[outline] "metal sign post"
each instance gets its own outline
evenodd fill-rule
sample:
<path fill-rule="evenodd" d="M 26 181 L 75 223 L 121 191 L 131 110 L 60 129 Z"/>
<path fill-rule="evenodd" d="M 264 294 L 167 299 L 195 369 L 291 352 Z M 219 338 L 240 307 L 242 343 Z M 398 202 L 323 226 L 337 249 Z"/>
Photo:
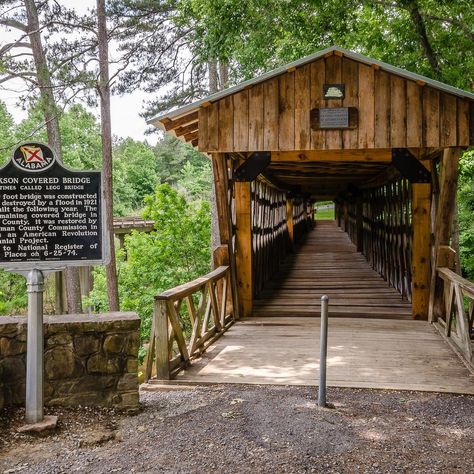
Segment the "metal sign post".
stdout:
<path fill-rule="evenodd" d="M 321 296 L 321 311 L 320 342 L 320 374 L 318 396 L 318 406 L 326 407 L 326 376 L 327 354 L 327 346 L 328 324 L 328 303 L 329 299 L 327 295 Z"/>
<path fill-rule="evenodd" d="M 109 261 L 108 237 L 106 227 L 102 180 L 102 172 L 70 170 L 58 162 L 50 146 L 34 142 L 20 145 L 14 152 L 10 161 L 0 169 L 0 267 L 27 277 L 28 305 L 26 398 L 26 421 L 31 425 L 43 421 L 43 298 L 45 274 L 62 270 L 70 266 L 85 266 L 105 264 Z"/>
<path fill-rule="evenodd" d="M 26 383 L 26 421 L 30 424 L 37 423 L 43 420 L 43 307 L 44 275 L 40 270 L 34 269 L 27 274 L 28 312 Z"/>

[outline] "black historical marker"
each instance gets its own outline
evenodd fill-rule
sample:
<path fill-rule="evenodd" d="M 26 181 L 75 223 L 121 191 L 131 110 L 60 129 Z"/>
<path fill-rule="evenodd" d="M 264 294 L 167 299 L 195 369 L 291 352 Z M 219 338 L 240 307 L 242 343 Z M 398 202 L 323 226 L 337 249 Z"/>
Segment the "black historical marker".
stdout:
<path fill-rule="evenodd" d="M 104 234 L 101 173 L 96 171 L 83 171 L 69 170 L 60 164 L 49 147 L 40 143 L 28 143 L 20 146 L 15 150 L 13 158 L 0 171 L 0 266 L 18 269 L 34 268 L 55 270 L 70 265 L 88 265 L 104 263 L 107 259 Z"/>

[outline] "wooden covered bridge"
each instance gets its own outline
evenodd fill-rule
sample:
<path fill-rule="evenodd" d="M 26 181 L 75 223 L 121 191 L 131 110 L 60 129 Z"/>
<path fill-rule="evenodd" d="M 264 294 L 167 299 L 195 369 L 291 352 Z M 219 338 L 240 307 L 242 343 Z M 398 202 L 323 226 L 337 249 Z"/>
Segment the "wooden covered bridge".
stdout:
<path fill-rule="evenodd" d="M 459 159 L 464 149 L 474 144 L 474 95 L 335 46 L 152 120 L 153 124 L 193 145 L 212 159 L 221 246 L 214 250 L 214 272 L 157 296 L 146 378 L 170 379 L 180 372 L 178 379 L 201 382 L 312 383 L 317 380 L 317 334 L 320 296 L 328 294 L 330 299 L 329 383 L 335 385 L 442 390 L 474 393 L 472 374 L 456 357 L 455 350 L 467 364 L 474 364 L 472 342 L 474 286 L 456 273 L 454 252 L 450 246 Z M 336 206 L 336 221 L 313 221 L 314 202 L 333 199 Z M 239 323 L 217 340 L 234 321 Z M 193 361 L 191 369 L 179 372 Z"/>

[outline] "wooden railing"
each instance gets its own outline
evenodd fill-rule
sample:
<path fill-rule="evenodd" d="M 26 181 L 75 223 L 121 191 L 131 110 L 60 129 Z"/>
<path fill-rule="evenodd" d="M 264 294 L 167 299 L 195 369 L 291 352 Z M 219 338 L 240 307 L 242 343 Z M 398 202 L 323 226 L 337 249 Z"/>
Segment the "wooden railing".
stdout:
<path fill-rule="evenodd" d="M 474 332 L 474 284 L 463 278 L 448 268 L 437 268 L 437 276 L 442 285 L 442 302 L 437 312 L 438 321 L 444 328 L 444 333 L 458 348 L 464 357 L 469 363 L 474 364 L 473 344 Z"/>
<path fill-rule="evenodd" d="M 164 380 L 171 379 L 182 369 L 189 365 L 192 359 L 201 355 L 204 350 L 227 330 L 234 320 L 232 299 L 230 295 L 230 272 L 228 266 L 222 266 L 200 278 L 166 291 L 155 297 L 155 302 L 150 341 L 146 363 L 145 376 L 145 382 L 151 378 L 155 367 L 157 379 Z"/>

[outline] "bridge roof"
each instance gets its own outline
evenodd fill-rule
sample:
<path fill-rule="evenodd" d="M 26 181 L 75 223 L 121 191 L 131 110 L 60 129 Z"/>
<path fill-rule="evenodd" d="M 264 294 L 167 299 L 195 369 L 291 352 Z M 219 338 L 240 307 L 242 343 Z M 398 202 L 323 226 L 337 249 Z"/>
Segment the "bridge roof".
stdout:
<path fill-rule="evenodd" d="M 472 93 L 392 65 L 337 46 L 331 46 L 308 56 L 282 66 L 259 76 L 213 94 L 192 103 L 156 116 L 147 122 L 167 132 L 175 133 L 180 138 L 196 146 L 198 138 L 198 112 L 200 108 L 208 106 L 224 98 L 250 88 L 256 85 L 315 61 L 333 54 L 345 57 L 415 82 L 421 85 L 427 85 L 437 90 L 465 99 L 474 101 L 474 94 Z"/>

